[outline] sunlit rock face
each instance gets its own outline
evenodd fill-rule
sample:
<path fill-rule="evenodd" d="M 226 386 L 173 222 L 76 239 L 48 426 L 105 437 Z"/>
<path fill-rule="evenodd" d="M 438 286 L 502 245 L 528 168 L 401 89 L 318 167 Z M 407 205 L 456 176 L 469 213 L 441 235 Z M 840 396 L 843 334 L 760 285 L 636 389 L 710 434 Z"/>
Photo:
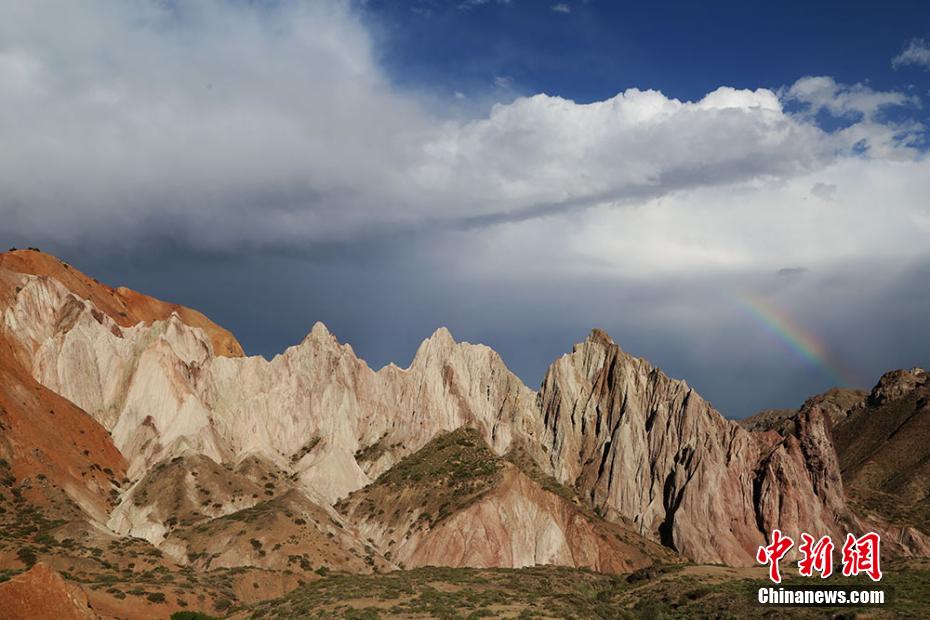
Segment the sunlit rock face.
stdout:
<path fill-rule="evenodd" d="M 212 344 L 201 329 L 187 325 L 177 315 L 145 325 L 122 328 L 88 301 L 79 299 L 55 279 L 25 275 L 13 302 L 3 311 L 3 328 L 29 353 L 28 365 L 37 380 L 85 409 L 107 429 L 130 464 L 130 477 L 139 477 L 156 462 L 192 451 L 219 461 L 255 454 L 298 473 L 307 488 L 328 503 L 362 486 L 402 456 L 418 449 L 437 433 L 468 425 L 479 429 L 487 442 L 499 453 L 506 452 L 514 435 L 533 437 L 537 430 L 533 393 L 506 368 L 498 355 L 487 347 L 455 342 L 448 330 L 440 329 L 422 344 L 408 369 L 389 366 L 375 373 L 349 347 L 340 343 L 318 322 L 303 341 L 270 361 L 260 357 L 220 357 L 213 355 Z M 376 457 L 362 466 L 355 459 L 356 452 L 377 444 Z"/>
<path fill-rule="evenodd" d="M 176 457 L 196 455 L 234 466 L 251 457 L 285 472 L 305 496 L 325 507 L 366 485 L 439 434 L 465 426 L 474 428 L 497 456 L 519 444 L 542 471 L 573 489 L 610 521 L 630 523 L 637 532 L 696 561 L 749 565 L 768 532 L 777 527 L 795 537 L 802 531 L 839 536 L 853 519 L 847 510 L 827 413 L 812 405 L 800 416 L 790 433 L 751 432 L 724 418 L 683 381 L 673 380 L 647 362 L 629 355 L 598 329 L 550 366 L 538 394 L 527 388 L 489 347 L 456 342 L 446 328 L 440 329 L 422 343 L 408 369 L 390 365 L 375 372 L 318 322 L 302 342 L 272 359 L 235 356 L 228 332 L 183 312 L 129 325 L 119 319 L 125 311 L 101 306 L 117 288 L 98 292 L 84 275 L 68 288 L 67 278 L 5 271 L 0 327 L 35 380 L 79 406 L 104 427 L 128 463 L 127 477 L 136 484 L 157 464 Z M 515 566 L 542 558 L 559 563 L 565 554 L 566 522 L 556 519 L 538 531 L 545 548 L 528 549 L 529 540 L 513 544 L 502 563 Z M 144 503 L 122 506 L 111 522 L 123 532 L 138 532 L 155 541 L 166 537 L 163 521 Z M 476 506 L 467 516 L 469 527 L 491 514 L 529 514 L 537 509 L 513 496 L 530 487 L 514 480 L 507 492 Z M 409 561 L 433 562 L 430 547 L 412 543 L 405 547 Z M 469 546 L 462 555 L 480 566 L 492 551 Z M 910 533 L 899 536 L 903 549 L 927 544 Z M 145 297 L 135 293 L 134 303 L 146 305 Z M 436 531 L 429 540 L 446 540 Z"/>
<path fill-rule="evenodd" d="M 336 503 L 335 509 L 357 527 L 361 536 L 383 550 L 392 560 L 406 567 L 437 565 L 461 567 L 529 566 L 547 564 L 589 568 L 604 572 L 630 572 L 657 562 L 681 560 L 668 549 L 637 534 L 627 522 L 611 523 L 601 518 L 573 490 L 558 483 L 532 463 L 524 447 L 517 446 L 504 457 L 495 454 L 475 428 L 462 427 L 454 431 L 440 434 L 411 456 L 406 457 L 372 483 Z"/>
<path fill-rule="evenodd" d="M 543 445 L 547 447 L 549 462 L 557 478 L 581 490 L 591 501 L 609 515 L 616 514 L 634 521 L 642 534 L 661 542 L 698 561 L 748 565 L 766 533 L 776 526 L 795 537 L 801 531 L 837 533 L 846 511 L 836 459 L 820 412 L 811 412 L 797 435 L 784 438 L 774 433 L 753 434 L 724 418 L 683 381 L 673 380 L 644 360 L 627 355 L 605 333 L 595 330 L 588 339 L 551 365 L 540 391 L 540 411 L 545 427 Z"/>

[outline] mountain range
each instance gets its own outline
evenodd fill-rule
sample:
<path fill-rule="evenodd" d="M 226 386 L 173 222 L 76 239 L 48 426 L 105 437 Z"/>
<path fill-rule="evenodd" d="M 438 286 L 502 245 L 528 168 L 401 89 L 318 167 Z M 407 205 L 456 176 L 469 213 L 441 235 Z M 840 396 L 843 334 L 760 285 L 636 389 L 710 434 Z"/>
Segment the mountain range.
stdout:
<path fill-rule="evenodd" d="M 756 551 L 776 528 L 796 539 L 803 531 L 842 539 L 847 531 L 879 531 L 887 557 L 920 564 L 930 553 L 930 374 L 920 369 L 887 372 L 870 392 L 836 389 L 808 400 L 798 410 L 769 410 L 739 422 L 727 419 L 685 382 L 626 352 L 598 329 L 550 365 L 537 390 L 526 386 L 490 347 L 458 341 L 443 327 L 422 342 L 409 366 L 373 369 L 318 322 L 302 341 L 272 359 L 246 355 L 234 336 L 199 312 L 124 288 L 110 288 L 51 255 L 30 248 L 0 255 L 0 617 L 164 617 L 184 609 L 239 616 L 287 615 L 298 593 L 338 579 L 392 579 L 438 569 L 575 570 L 576 580 L 637 578 L 652 583 L 670 567 L 718 565 L 721 571 L 754 570 Z"/>

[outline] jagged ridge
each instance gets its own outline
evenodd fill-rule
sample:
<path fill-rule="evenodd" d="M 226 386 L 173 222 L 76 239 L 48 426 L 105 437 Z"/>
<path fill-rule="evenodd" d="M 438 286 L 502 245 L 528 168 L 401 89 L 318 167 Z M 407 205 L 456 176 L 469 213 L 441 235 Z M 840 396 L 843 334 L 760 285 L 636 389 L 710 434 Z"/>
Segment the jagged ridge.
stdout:
<path fill-rule="evenodd" d="M 551 366 L 537 394 L 522 384 L 489 347 L 455 342 L 448 330 L 439 329 L 421 345 L 408 369 L 390 365 L 376 372 L 318 323 L 303 341 L 273 359 L 217 356 L 212 336 L 178 315 L 125 327 L 95 306 L 96 290 L 85 297 L 54 277 L 4 273 L 8 288 L 2 324 L 35 379 L 78 404 L 108 429 L 129 463 L 128 476 L 135 482 L 164 460 L 195 454 L 232 466 L 253 458 L 286 472 L 292 486 L 322 508 L 367 485 L 440 434 L 464 427 L 472 428 L 497 458 L 518 445 L 543 476 L 551 476 L 612 522 L 630 522 L 639 534 L 702 562 L 752 564 L 755 549 L 774 526 L 794 535 L 803 530 L 837 534 L 850 519 L 825 412 L 810 407 L 790 434 L 752 433 L 725 419 L 684 382 L 671 379 L 645 361 L 626 354 L 604 333 L 598 330 Z M 109 525 L 120 531 L 152 532 L 150 540 L 161 543 L 164 515 L 120 509 Z M 515 470 L 508 488 L 517 494 L 528 493 L 534 481 Z M 75 276 L 85 287 L 90 279 Z"/>

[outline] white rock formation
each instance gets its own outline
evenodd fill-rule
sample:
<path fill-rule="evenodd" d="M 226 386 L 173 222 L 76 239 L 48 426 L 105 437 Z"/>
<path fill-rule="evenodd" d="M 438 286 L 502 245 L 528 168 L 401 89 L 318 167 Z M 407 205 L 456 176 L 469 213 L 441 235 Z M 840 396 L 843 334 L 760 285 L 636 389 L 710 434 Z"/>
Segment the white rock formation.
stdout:
<path fill-rule="evenodd" d="M 466 425 L 475 428 L 499 456 L 518 439 L 547 474 L 576 489 L 610 518 L 634 521 L 644 536 L 663 542 L 697 561 L 748 564 L 767 531 L 776 526 L 795 535 L 799 529 L 834 534 L 848 517 L 835 453 L 821 412 L 812 411 L 792 436 L 749 432 L 724 418 L 683 382 L 672 380 L 649 364 L 624 353 L 600 331 L 552 365 L 538 395 L 522 384 L 489 347 L 457 342 L 442 328 L 422 343 L 408 369 L 390 365 L 375 372 L 317 322 L 304 341 L 269 361 L 259 357 L 217 357 L 206 334 L 175 316 L 145 326 L 121 327 L 87 300 L 79 299 L 53 278 L 24 275 L 12 301 L 3 309 L 0 328 L 22 348 L 36 380 L 82 407 L 112 433 L 114 443 L 128 460 L 130 478 L 137 481 L 156 463 L 175 456 L 201 454 L 217 462 L 234 463 L 255 455 L 298 477 L 307 496 L 327 505 L 359 488 L 440 433 Z M 163 535 L 145 513 L 127 508 L 118 512 L 122 530 L 149 532 L 154 539 Z M 560 557 L 556 546 L 513 553 L 514 562 Z"/>
<path fill-rule="evenodd" d="M 447 329 L 441 328 L 422 344 L 408 369 L 389 365 L 376 373 L 318 322 L 301 343 L 269 361 L 259 356 L 243 358 L 215 357 L 204 331 L 184 324 L 176 315 L 164 321 L 122 329 L 89 303 L 78 299 L 54 279 L 26 275 L 14 302 L 3 313 L 4 328 L 33 356 L 29 364 L 37 380 L 84 408 L 112 433 L 114 441 L 130 463 L 130 478 L 139 478 L 153 463 L 189 452 L 203 454 L 218 462 L 254 454 L 297 473 L 308 491 L 329 504 L 364 485 L 403 456 L 417 450 L 438 433 L 467 425 L 476 427 L 499 455 L 507 451 L 515 433 L 531 438 L 540 432 L 533 394 L 504 365 L 499 356 L 488 347 L 455 342 Z M 363 469 L 354 458 L 357 451 L 379 442 L 384 448 L 377 459 Z"/>

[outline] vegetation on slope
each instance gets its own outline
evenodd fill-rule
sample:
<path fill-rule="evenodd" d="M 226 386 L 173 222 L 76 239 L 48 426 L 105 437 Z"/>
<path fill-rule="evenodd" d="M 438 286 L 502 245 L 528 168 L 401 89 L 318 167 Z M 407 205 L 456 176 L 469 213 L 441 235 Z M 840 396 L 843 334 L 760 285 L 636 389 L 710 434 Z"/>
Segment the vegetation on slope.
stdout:
<path fill-rule="evenodd" d="M 378 478 L 374 483 L 354 493 L 336 505 L 338 511 L 352 516 L 352 520 L 369 518 L 395 524 L 413 512 L 418 512 L 421 523 L 433 527 L 444 518 L 468 506 L 496 485 L 500 478 L 503 462 L 491 452 L 476 430 L 464 427 L 435 438 L 417 452 L 405 458 Z"/>
<path fill-rule="evenodd" d="M 741 569 L 716 566 L 681 565 L 646 569 L 627 576 L 605 575 L 581 569 L 538 567 L 522 569 L 458 569 L 429 567 L 377 576 L 337 575 L 302 586 L 284 597 L 250 606 L 244 616 L 259 619 L 282 618 L 349 618 L 373 620 L 383 618 L 442 618 L 446 619 L 497 618 L 523 619 L 536 618 L 620 619 L 631 618 L 738 618 L 753 617 L 776 618 L 851 618 L 866 612 L 870 618 L 926 618 L 930 612 L 930 560 L 889 563 L 881 586 L 890 598 L 885 607 L 816 608 L 761 606 L 756 602 L 758 588 L 771 586 L 762 569 Z M 866 579 L 831 576 L 827 583 L 838 586 L 875 587 Z M 810 585 L 811 579 L 787 576 L 785 584 Z"/>
<path fill-rule="evenodd" d="M 854 410 L 844 424 L 835 429 L 834 436 L 846 490 L 852 506 L 863 514 L 875 514 L 898 525 L 912 525 L 930 534 L 930 379 L 924 373 L 922 381 L 892 398 L 870 398 L 865 407 Z M 892 382 L 898 373 L 888 373 L 882 383 Z"/>

